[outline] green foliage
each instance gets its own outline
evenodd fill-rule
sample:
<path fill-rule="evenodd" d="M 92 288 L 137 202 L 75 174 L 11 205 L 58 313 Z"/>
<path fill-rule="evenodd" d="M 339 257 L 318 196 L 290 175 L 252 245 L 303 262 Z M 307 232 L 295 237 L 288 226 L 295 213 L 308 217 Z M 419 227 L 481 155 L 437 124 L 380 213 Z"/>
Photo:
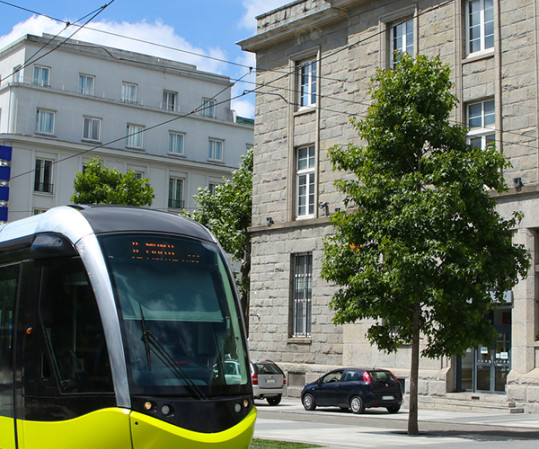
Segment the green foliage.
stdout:
<path fill-rule="evenodd" d="M 223 183 L 217 186 L 214 192 L 210 192 L 208 188 L 200 189 L 198 194 L 194 196 L 197 209 L 190 213 L 185 210 L 184 215 L 199 222 L 209 228 L 219 241 L 226 252 L 231 254 L 235 260 L 241 262 L 241 273 L 236 273 L 236 281 L 240 290 L 243 309 L 247 315 L 248 307 L 249 277 L 250 267 L 251 243 L 248 228 L 251 224 L 252 213 L 251 209 L 252 201 L 253 150 L 251 149 L 243 157 L 239 168 L 233 172 L 231 179 L 223 179 Z"/>
<path fill-rule="evenodd" d="M 99 157 L 91 159 L 85 166 L 84 173 L 78 173 L 74 181 L 74 186 L 75 192 L 70 199 L 76 204 L 111 204 L 135 206 L 150 206 L 154 197 L 153 190 L 147 179 L 142 179 L 138 178 L 135 172 L 131 170 L 124 175 L 117 170 L 105 167 L 103 167 L 101 159 Z"/>
<path fill-rule="evenodd" d="M 373 102 L 364 121 L 351 120 L 366 145 L 331 148 L 330 155 L 335 169 L 355 174 L 335 183 L 343 193 L 349 210 L 336 213 L 331 218 L 336 234 L 326 239 L 322 276 L 339 287 L 332 300 L 336 324 L 371 318 L 377 322 L 368 331 L 368 338 L 383 350 L 394 351 L 401 345 L 411 343 L 414 335 L 414 312 L 420 307 L 419 327 L 424 338 L 423 355 L 430 357 L 461 354 L 469 347 L 491 341 L 495 331 L 484 315 L 502 299 L 503 292 L 512 288 L 529 267 L 528 254 L 522 246 L 512 245 L 511 232 L 520 218 L 518 214 L 507 220 L 497 213 L 491 192 L 504 192 L 503 169 L 509 165 L 493 146 L 483 150 L 466 145 L 466 130 L 449 122 L 450 114 L 458 99 L 451 93 L 450 71 L 437 60 L 404 55 L 394 70 L 379 71 L 373 79 L 371 91 Z"/>

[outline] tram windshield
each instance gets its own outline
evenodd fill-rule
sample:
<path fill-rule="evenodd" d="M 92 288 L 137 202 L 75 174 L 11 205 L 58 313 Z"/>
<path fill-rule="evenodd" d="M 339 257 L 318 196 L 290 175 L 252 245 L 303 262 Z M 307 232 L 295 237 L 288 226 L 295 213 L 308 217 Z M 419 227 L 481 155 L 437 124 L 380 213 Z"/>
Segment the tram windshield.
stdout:
<path fill-rule="evenodd" d="M 120 307 L 132 394 L 183 395 L 201 399 L 211 395 L 244 392 L 249 382 L 246 353 L 233 288 L 221 255 L 216 245 L 182 237 L 144 234 L 136 235 L 103 235 L 100 240 Z M 231 363 L 238 369 L 230 375 Z"/>

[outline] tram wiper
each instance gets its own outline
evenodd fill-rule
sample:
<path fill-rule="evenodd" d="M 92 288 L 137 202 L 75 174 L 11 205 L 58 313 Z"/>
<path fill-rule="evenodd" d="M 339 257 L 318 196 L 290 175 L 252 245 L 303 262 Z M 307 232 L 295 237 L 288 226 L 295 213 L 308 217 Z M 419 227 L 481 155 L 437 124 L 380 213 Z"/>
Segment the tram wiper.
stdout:
<path fill-rule="evenodd" d="M 150 337 L 152 334 L 148 331 L 146 329 L 145 320 L 141 304 L 139 304 L 141 315 L 141 321 L 143 333 L 141 338 L 144 343 L 145 347 L 147 362 L 150 374 L 152 373 L 151 353 L 150 342 Z"/>
<path fill-rule="evenodd" d="M 150 373 L 152 372 L 151 353 L 152 351 L 160 361 L 175 374 L 175 376 L 183 380 L 195 398 L 202 400 L 207 399 L 205 395 L 192 380 L 184 373 L 183 369 L 176 364 L 170 354 L 166 349 L 153 334 L 152 332 L 146 329 L 146 323 L 141 303 L 139 304 L 141 315 L 141 322 L 143 333 L 140 339 L 144 342 L 148 366 Z"/>

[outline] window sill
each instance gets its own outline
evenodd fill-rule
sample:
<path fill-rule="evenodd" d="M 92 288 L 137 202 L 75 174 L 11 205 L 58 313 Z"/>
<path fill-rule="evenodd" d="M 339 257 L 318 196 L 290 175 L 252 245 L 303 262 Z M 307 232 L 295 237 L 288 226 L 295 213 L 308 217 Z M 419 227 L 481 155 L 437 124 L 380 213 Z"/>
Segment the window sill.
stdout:
<path fill-rule="evenodd" d="M 82 138 L 81 141 L 81 142 L 85 143 L 96 144 L 100 144 L 103 143 L 99 140 L 90 139 L 86 138 Z"/>
<path fill-rule="evenodd" d="M 142 147 L 138 147 L 126 146 L 127 151 L 128 150 L 131 150 L 141 152 L 145 152 L 145 149 Z"/>
<path fill-rule="evenodd" d="M 463 59 L 462 64 L 465 64 L 475 62 L 480 60 L 493 58 L 495 54 L 493 49 L 483 51 L 474 53 L 467 55 L 465 59 Z"/>
<path fill-rule="evenodd" d="M 311 345 L 312 343 L 312 338 L 310 337 L 289 337 L 287 341 L 287 344 L 294 344 Z"/>
<path fill-rule="evenodd" d="M 186 155 L 182 152 L 183 153 L 171 152 L 170 151 L 166 154 L 171 157 L 182 158 L 186 158 Z"/>
<path fill-rule="evenodd" d="M 308 106 L 303 106 L 294 112 L 294 116 L 300 116 L 310 114 L 312 114 L 316 112 L 317 105 L 315 103 L 314 105 Z"/>

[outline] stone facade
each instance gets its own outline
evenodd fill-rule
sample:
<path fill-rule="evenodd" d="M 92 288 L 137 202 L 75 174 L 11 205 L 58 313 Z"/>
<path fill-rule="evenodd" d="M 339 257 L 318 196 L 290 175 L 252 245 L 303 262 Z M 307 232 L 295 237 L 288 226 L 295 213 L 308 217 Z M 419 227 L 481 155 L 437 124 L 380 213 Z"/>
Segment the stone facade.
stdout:
<path fill-rule="evenodd" d="M 257 87 L 253 203 L 253 247 L 250 325 L 250 349 L 252 358 L 270 358 L 283 365 L 289 376 L 289 394 L 297 395 L 305 382 L 314 380 L 320 373 L 336 366 L 350 365 L 385 366 L 404 379 L 409 375 L 409 348 L 403 348 L 391 356 L 381 353 L 364 338 L 369 322 L 335 326 L 329 305 L 334 288 L 320 279 L 323 239 L 332 232 L 327 216 L 345 204 L 334 186 L 334 180 L 344 174 L 333 171 L 327 153 L 332 146 L 358 142 L 357 134 L 349 122 L 351 116 L 364 117 L 370 102 L 369 90 L 370 80 L 377 70 L 391 67 L 393 33 L 398 34 L 397 25 L 408 23 L 412 31 L 414 52 L 438 58 L 451 67 L 455 93 L 461 101 L 451 117 L 455 122 L 467 124 L 469 105 L 493 108 L 494 118 L 487 130 L 493 133 L 497 146 L 513 165 L 504 173 L 510 190 L 498 198 L 500 213 L 507 218 L 517 209 L 526 216 L 515 232 L 515 242 L 526 244 L 533 258 L 533 268 L 509 295 L 512 299 L 498 320 L 509 345 L 492 349 L 492 388 L 488 389 L 478 381 L 488 348 L 474 348 L 476 360 L 471 375 L 460 358 L 421 360 L 420 392 L 428 397 L 443 396 L 461 390 L 505 392 L 507 399 L 522 404 L 529 410 L 539 410 L 539 333 L 536 276 L 539 220 L 538 149 L 538 62 L 537 22 L 539 0 L 491 1 L 474 1 L 472 6 L 488 10 L 481 20 L 491 22 L 483 27 L 480 51 L 469 42 L 470 30 L 469 0 L 374 0 L 300 0 L 258 17 L 257 35 L 239 43 L 244 50 L 257 53 Z M 295 255 L 312 255 L 312 311 L 310 332 L 300 336 L 294 334 L 295 275 L 293 263 Z M 298 149 L 306 146 L 314 147 L 314 211 L 306 216 L 298 215 L 299 180 Z M 304 61 L 317 61 L 316 102 L 305 107 L 299 93 Z"/>

